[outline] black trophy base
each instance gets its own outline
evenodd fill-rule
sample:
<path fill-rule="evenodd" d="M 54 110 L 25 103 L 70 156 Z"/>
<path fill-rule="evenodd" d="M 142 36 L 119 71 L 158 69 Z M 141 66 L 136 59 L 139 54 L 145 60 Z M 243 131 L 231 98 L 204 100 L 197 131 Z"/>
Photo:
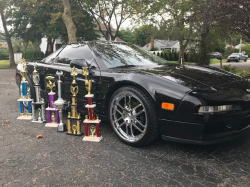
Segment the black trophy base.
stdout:
<path fill-rule="evenodd" d="M 83 134 L 84 133 L 79 134 L 67 133 L 65 134 L 67 135 L 78 136 L 82 136 Z"/>

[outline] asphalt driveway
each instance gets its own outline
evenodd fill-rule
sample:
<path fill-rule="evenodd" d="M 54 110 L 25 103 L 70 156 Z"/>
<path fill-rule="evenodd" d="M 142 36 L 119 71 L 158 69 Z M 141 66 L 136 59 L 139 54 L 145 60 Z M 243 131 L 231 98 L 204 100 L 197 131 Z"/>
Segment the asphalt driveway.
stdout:
<path fill-rule="evenodd" d="M 2 69 L 0 72 L 0 132 L 0 186 L 120 186 L 198 186 L 196 187 L 233 186 L 242 187 L 250 186 L 250 136 L 242 137 L 233 141 L 221 144 L 206 146 L 201 146 L 189 145 L 165 142 L 160 139 L 145 147 L 139 148 L 130 147 L 120 142 L 113 133 L 111 127 L 105 123 L 101 123 L 101 130 L 103 139 L 100 143 L 90 142 L 81 142 L 82 137 L 69 136 L 64 133 L 59 133 L 53 128 L 45 128 L 43 124 L 34 124 L 29 121 L 20 121 L 15 119 L 19 116 L 19 105 L 17 101 L 19 97 L 18 90 L 14 78 L 15 70 Z M 40 139 L 35 139 L 38 134 L 43 134 L 44 138 Z"/>
<path fill-rule="evenodd" d="M 229 65 L 229 63 L 232 67 L 236 67 L 241 70 L 250 70 L 250 60 L 249 60 L 246 62 L 245 63 L 242 59 L 240 62 L 224 62 L 223 61 L 222 66 L 227 65 Z M 211 64 L 209 65 L 215 67 L 220 68 L 220 63 L 216 63 L 215 64 Z"/>

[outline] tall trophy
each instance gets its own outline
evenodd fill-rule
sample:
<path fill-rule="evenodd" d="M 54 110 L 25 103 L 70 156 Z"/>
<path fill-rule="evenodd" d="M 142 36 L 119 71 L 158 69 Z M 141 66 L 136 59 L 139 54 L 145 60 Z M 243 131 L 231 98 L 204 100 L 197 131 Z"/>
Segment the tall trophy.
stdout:
<path fill-rule="evenodd" d="M 70 89 L 72 94 L 72 102 L 70 106 L 71 106 L 71 112 L 68 112 L 67 123 L 67 130 L 68 130 L 66 134 L 69 135 L 81 136 L 82 135 L 81 128 L 81 118 L 80 114 L 77 113 L 77 103 L 76 98 L 78 91 L 78 87 L 77 83 L 74 77 L 78 75 L 77 68 L 75 68 L 75 66 L 72 69 L 71 74 L 73 77 L 73 81 L 72 81 Z"/>
<path fill-rule="evenodd" d="M 27 96 L 27 83 L 26 78 L 27 72 L 25 68 L 26 64 L 25 58 L 24 60 L 23 58 L 21 64 L 23 68 L 22 69 L 20 72 L 22 77 L 22 81 L 21 82 L 22 88 L 20 98 L 17 100 L 20 104 L 20 110 L 21 116 L 20 116 L 16 119 L 25 120 L 30 120 L 32 119 L 31 110 L 31 101 L 33 100 L 28 97 L 30 96 Z M 26 102 L 27 104 L 27 108 L 26 108 L 23 103 Z"/>
<path fill-rule="evenodd" d="M 55 109 L 59 110 L 59 114 L 60 122 L 57 128 L 58 132 L 65 132 L 66 128 L 64 123 L 63 125 L 62 118 L 63 120 L 62 114 L 62 110 L 64 106 L 65 102 L 62 98 L 61 94 L 62 86 L 62 81 L 60 80 L 60 76 L 64 75 L 62 71 L 58 72 L 58 70 L 56 73 L 58 77 L 58 82 L 57 80 L 58 86 L 58 99 L 54 102 L 52 104 L 55 108 Z"/>
<path fill-rule="evenodd" d="M 53 105 L 54 101 L 54 97 L 55 93 L 54 94 L 53 89 L 55 86 L 55 82 L 53 82 L 54 78 L 53 76 L 48 76 L 46 77 L 47 81 L 47 86 L 50 90 L 49 94 L 48 92 L 49 98 L 49 104 L 47 108 L 46 107 L 47 115 L 47 122 L 45 126 L 46 127 L 58 127 L 59 123 L 59 120 L 58 109 L 56 109 Z"/>
<path fill-rule="evenodd" d="M 88 80 L 87 76 L 89 75 L 89 71 L 87 67 L 83 67 L 82 75 L 86 76 L 85 77 L 85 86 L 88 93 L 84 96 L 87 98 L 88 102 L 88 104 L 84 107 L 88 109 L 88 115 L 85 116 L 85 120 L 83 122 L 85 125 L 85 137 L 81 140 L 83 141 L 87 141 L 100 142 L 102 138 L 102 137 L 100 134 L 100 130 L 99 125 L 101 121 L 98 116 L 99 115 L 95 115 L 94 109 L 96 106 L 96 105 L 92 103 L 92 99 L 94 96 L 94 94 L 91 94 L 92 80 Z"/>
<path fill-rule="evenodd" d="M 40 78 L 38 73 L 36 69 L 37 63 L 35 63 L 33 64 L 34 68 L 33 75 L 33 80 L 35 89 L 36 97 L 36 103 L 32 98 L 32 122 L 37 123 L 42 123 L 46 122 L 45 111 L 45 103 L 43 98 L 41 98 L 40 93 L 40 83 L 39 85 Z M 35 109 L 36 107 L 34 106 L 38 105 L 41 107 L 38 110 L 38 118 L 36 118 Z"/>

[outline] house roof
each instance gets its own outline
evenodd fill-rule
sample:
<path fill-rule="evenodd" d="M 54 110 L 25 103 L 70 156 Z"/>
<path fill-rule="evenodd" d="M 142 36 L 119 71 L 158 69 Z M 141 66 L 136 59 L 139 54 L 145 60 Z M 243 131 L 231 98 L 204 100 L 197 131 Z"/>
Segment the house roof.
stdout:
<path fill-rule="evenodd" d="M 118 37 L 116 37 L 116 41 L 119 42 L 126 42 L 124 41 Z"/>
<path fill-rule="evenodd" d="M 163 47 L 170 48 L 177 43 L 178 43 L 178 41 L 166 40 L 161 40 L 155 39 L 154 42 L 158 42 L 157 41 L 163 44 L 165 46 Z"/>
<path fill-rule="evenodd" d="M 102 31 L 107 31 L 107 30 L 104 24 L 102 23 L 100 23 L 100 27 Z M 99 26 L 96 22 L 96 27 L 94 27 L 94 30 L 99 30 Z M 115 31 L 117 30 L 111 27 L 111 31 Z"/>

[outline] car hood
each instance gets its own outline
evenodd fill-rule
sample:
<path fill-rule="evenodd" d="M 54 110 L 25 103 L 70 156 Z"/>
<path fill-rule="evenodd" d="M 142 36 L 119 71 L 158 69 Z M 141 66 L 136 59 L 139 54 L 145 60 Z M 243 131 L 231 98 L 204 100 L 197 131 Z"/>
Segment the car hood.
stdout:
<path fill-rule="evenodd" d="M 228 58 L 233 57 L 239 57 L 239 55 L 232 55 L 228 56 Z"/>
<path fill-rule="evenodd" d="M 118 68 L 110 70 L 112 71 L 119 71 L 120 73 L 125 72 L 145 74 L 149 74 L 162 77 L 169 80 L 188 87 L 194 90 L 199 90 L 199 89 L 203 90 L 212 89 L 220 90 L 228 87 L 227 85 L 232 86 L 232 83 L 237 82 L 246 82 L 243 78 L 234 74 L 211 67 L 207 66 L 199 66 L 189 65 L 181 66 L 174 64 L 168 64 L 170 65 L 165 65 L 150 67 L 140 67 Z"/>

